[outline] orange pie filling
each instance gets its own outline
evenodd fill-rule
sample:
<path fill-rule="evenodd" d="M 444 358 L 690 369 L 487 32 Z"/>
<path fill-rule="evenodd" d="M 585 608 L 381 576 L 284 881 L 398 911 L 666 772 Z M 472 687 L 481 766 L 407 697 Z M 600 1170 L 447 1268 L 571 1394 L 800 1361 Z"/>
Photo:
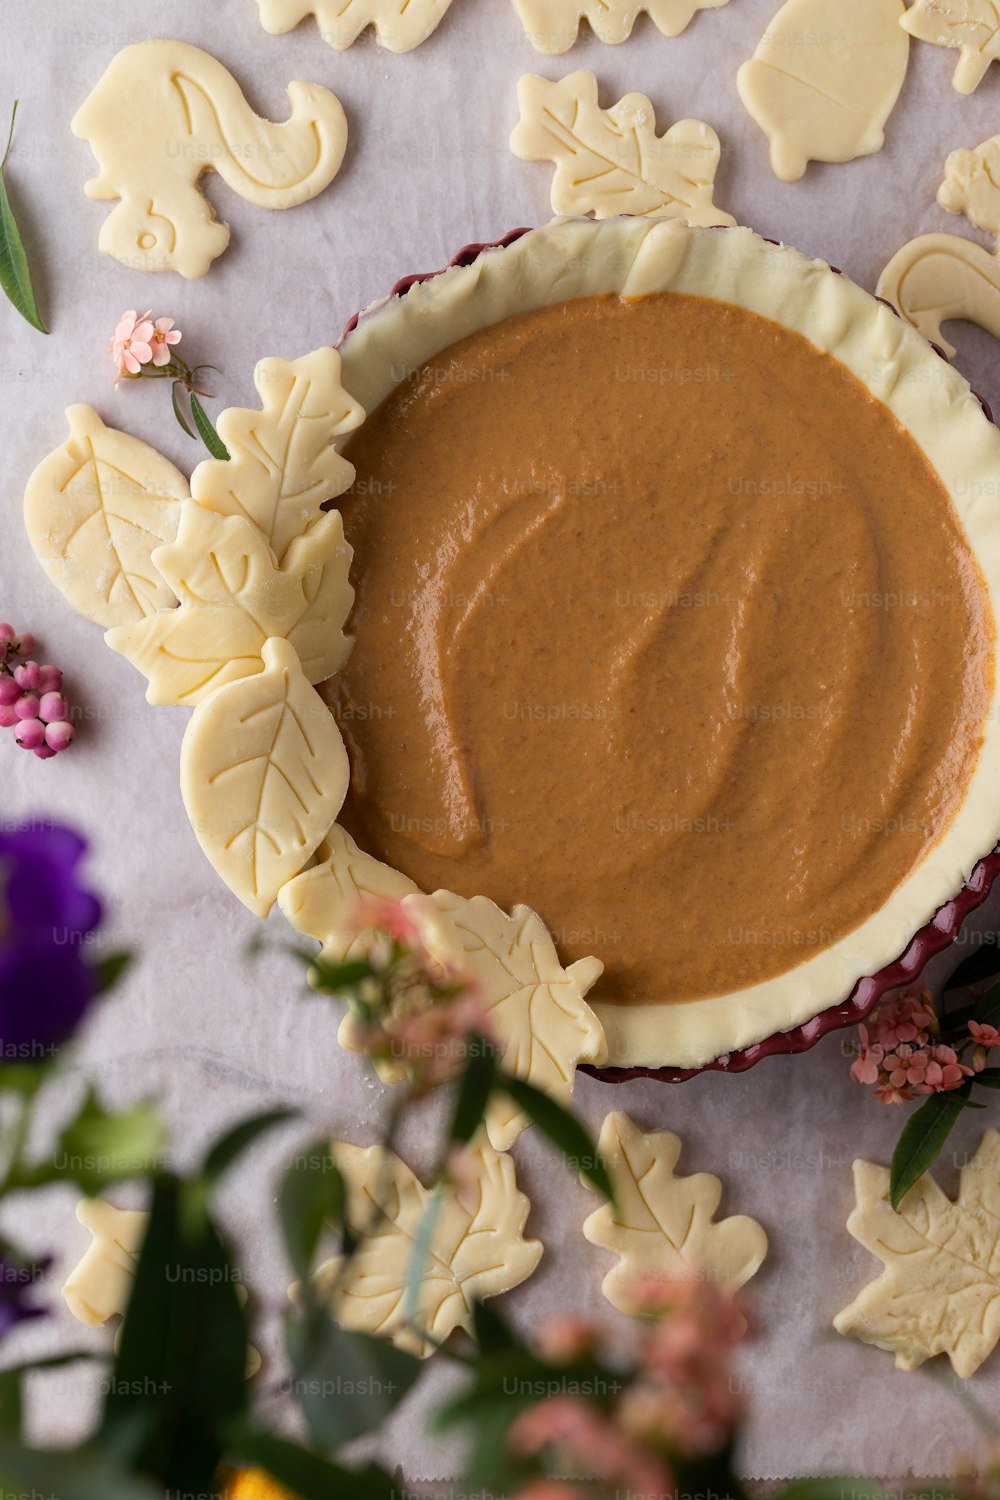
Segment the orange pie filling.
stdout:
<path fill-rule="evenodd" d="M 609 1004 L 683 1002 L 729 993 L 783 974 L 852 931 L 883 905 L 953 821 L 976 765 L 994 684 L 995 626 L 986 586 L 945 488 L 912 437 L 844 366 L 783 326 L 726 303 L 667 292 L 637 299 L 590 297 L 509 318 L 458 343 L 401 381 L 345 450 L 357 469 L 355 488 L 338 503 L 355 556 L 354 654 L 331 690 L 352 760 L 352 786 L 341 820 L 362 846 L 421 885 L 532 906 L 549 925 L 564 963 L 594 953 L 607 967 L 594 996 Z"/>

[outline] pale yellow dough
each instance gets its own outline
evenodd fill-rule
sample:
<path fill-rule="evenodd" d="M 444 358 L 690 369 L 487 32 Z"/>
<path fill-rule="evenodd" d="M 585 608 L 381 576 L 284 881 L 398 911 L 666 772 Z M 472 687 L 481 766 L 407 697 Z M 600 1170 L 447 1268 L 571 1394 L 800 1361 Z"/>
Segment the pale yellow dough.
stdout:
<path fill-rule="evenodd" d="M 683 219 L 689 223 L 708 226 L 731 225 L 736 221 L 713 204 L 713 186 L 721 154 L 719 138 L 711 127 L 695 119 L 682 120 L 657 137 L 653 107 L 646 96 L 631 92 L 607 110 L 600 108 L 596 75 L 582 69 L 554 83 L 535 75 L 524 75 L 518 85 L 520 120 L 511 137 L 511 149 L 520 159 L 553 162 L 556 168 L 551 187 L 552 211 L 561 215 L 591 214 L 600 219 L 624 213 Z"/>
<path fill-rule="evenodd" d="M 594 1245 L 611 1251 L 620 1258 L 604 1279 L 601 1287 L 608 1301 L 625 1314 L 637 1311 L 632 1286 L 641 1278 L 697 1275 L 709 1280 L 734 1293 L 754 1275 L 764 1261 L 768 1247 L 766 1233 L 757 1221 L 743 1215 L 714 1220 L 723 1193 L 719 1179 L 707 1172 L 685 1177 L 674 1175 L 682 1143 L 671 1131 L 642 1132 L 623 1111 L 607 1115 L 599 1139 L 598 1152 L 611 1174 L 617 1205 L 605 1204 L 590 1215 L 583 1225 L 584 1236 Z"/>
<path fill-rule="evenodd" d="M 563 969 L 545 924 L 528 907 L 518 906 L 510 917 L 485 897 L 465 899 L 442 890 L 427 898 L 412 882 L 360 850 L 346 832 L 335 824 L 319 852 L 319 863 L 288 883 L 278 894 L 279 904 L 294 928 L 323 942 L 323 955 L 332 963 L 350 956 L 362 942 L 350 926 L 350 913 L 363 894 L 403 900 L 419 923 L 427 950 L 436 958 L 473 973 L 501 1053 L 504 1068 L 570 1105 L 579 1062 L 601 1063 L 607 1057 L 603 1028 L 584 998 L 604 968 L 597 959 L 585 959 Z M 486 1121 L 490 1141 L 496 1150 L 507 1150 L 529 1124 L 526 1118 L 504 1097 L 491 1101 Z M 349 1014 L 340 1028 L 340 1043 L 348 1050 L 357 1050 L 356 1030 Z M 385 1082 L 399 1082 L 405 1076 L 400 1068 L 382 1069 Z"/>
<path fill-rule="evenodd" d="M 846 1225 L 852 1236 L 884 1263 L 885 1271 L 833 1320 L 836 1331 L 894 1353 L 897 1368 L 910 1371 L 937 1355 L 947 1355 L 957 1376 L 969 1378 L 992 1352 L 1000 1336 L 1000 1266 L 997 1255 L 997 1236 L 1000 1223 L 1000 1133 L 988 1129 L 974 1157 L 961 1169 L 959 1195 L 953 1203 L 927 1174 L 906 1195 L 896 1213 L 889 1202 L 889 1169 L 860 1160 L 853 1164 L 857 1204 Z"/>
<path fill-rule="evenodd" d="M 771 166 L 778 178 L 791 183 L 802 177 L 810 160 L 839 163 L 880 151 L 884 143 L 884 128 L 900 93 L 908 63 L 908 38 L 898 25 L 904 12 L 904 0 L 786 0 L 765 32 L 752 58 L 741 67 L 736 83 L 745 108 L 769 138 Z"/>
<path fill-rule="evenodd" d="M 328 1261 L 315 1272 L 317 1290 L 328 1295 L 332 1312 L 343 1327 L 392 1339 L 398 1346 L 424 1356 L 456 1329 L 472 1330 L 472 1303 L 515 1288 L 533 1273 L 542 1255 L 542 1243 L 524 1237 L 523 1228 L 531 1205 L 517 1188 L 513 1160 L 480 1140 L 468 1148 L 475 1168 L 468 1183 L 445 1187 L 430 1242 L 428 1258 L 408 1328 L 405 1290 L 415 1242 L 433 1196 L 401 1158 L 379 1146 L 364 1148 L 338 1141 L 330 1148 L 347 1186 L 347 1223 L 363 1240 L 342 1277 L 339 1260 Z"/>
<path fill-rule="evenodd" d="M 342 805 L 349 782 L 349 764 L 339 729 L 325 704 L 303 674 L 293 645 L 276 637 L 263 644 L 263 671 L 216 689 L 200 703 L 188 725 L 181 748 L 181 792 L 192 827 L 205 854 L 233 892 L 258 916 L 267 916 L 281 886 L 310 859 Z"/>
<path fill-rule="evenodd" d="M 152 563 L 152 551 L 175 536 L 183 502 L 189 493 L 188 481 L 169 461 L 144 442 L 106 425 L 90 406 L 76 404 L 66 410 L 70 437 L 39 464 L 29 479 L 24 498 L 24 517 L 29 540 L 48 576 L 78 612 L 100 626 L 131 625 L 176 602 L 173 592 Z"/>
<path fill-rule="evenodd" d="M 577 39 L 581 20 L 586 20 L 597 38 L 603 43 L 618 44 L 627 40 L 639 15 L 646 12 L 664 36 L 672 37 L 681 33 L 699 11 L 727 5 L 728 0 L 512 0 L 534 50 L 551 55 L 560 54 L 571 48 Z"/>
<path fill-rule="evenodd" d="M 395 53 L 405 53 L 423 43 L 437 28 L 453 0 L 257 0 L 262 25 L 267 32 L 277 35 L 291 31 L 308 16 L 315 16 L 322 39 L 338 51 L 351 46 L 366 27 L 372 26 L 379 45 Z"/>
<path fill-rule="evenodd" d="M 891 302 L 907 321 L 951 356 L 956 350 L 942 334 L 942 323 L 953 320 L 973 322 L 1000 338 L 1000 136 L 993 136 L 974 150 L 957 150 L 947 157 L 945 177 L 937 196 L 938 203 L 949 212 L 963 214 L 973 225 L 990 233 L 998 243 L 992 252 L 972 240 L 941 233 L 920 236 L 904 245 L 889 262 L 878 281 L 878 295 Z"/>
<path fill-rule="evenodd" d="M 337 97 L 321 86 L 292 81 L 287 88 L 292 111 L 289 121 L 276 125 L 255 115 L 230 72 L 211 55 L 187 43 L 167 39 L 139 42 L 118 53 L 73 119 L 72 133 L 89 143 L 101 169 L 84 189 L 90 198 L 121 201 L 102 224 L 99 249 L 131 268 L 147 271 L 173 270 L 188 278 L 202 277 L 228 244 L 231 233 L 196 186 L 207 170 L 217 170 L 232 191 L 261 208 L 289 208 L 311 199 L 328 186 L 341 166 L 347 143 L 347 121 Z"/>
<path fill-rule="evenodd" d="M 907 32 L 914 37 L 937 45 L 960 50 L 961 54 L 953 76 L 953 86 L 959 93 L 967 95 L 975 91 L 993 61 L 1000 59 L 1000 13 L 992 0 L 916 0 L 916 4 L 906 11 L 901 23 Z"/>

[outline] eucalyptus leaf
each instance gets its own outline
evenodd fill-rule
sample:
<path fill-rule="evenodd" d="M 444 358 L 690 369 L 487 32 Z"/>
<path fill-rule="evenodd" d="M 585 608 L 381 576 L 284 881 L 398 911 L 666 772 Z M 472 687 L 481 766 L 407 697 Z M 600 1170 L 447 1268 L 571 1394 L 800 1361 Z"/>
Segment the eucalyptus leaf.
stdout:
<path fill-rule="evenodd" d="M 890 1177 L 890 1198 L 893 1209 L 897 1209 L 905 1195 L 934 1163 L 968 1102 L 968 1083 L 962 1089 L 952 1092 L 932 1094 L 908 1120 L 901 1134 L 892 1158 Z"/>
<path fill-rule="evenodd" d="M 229 1431 L 229 1458 L 262 1468 L 273 1478 L 293 1492 L 301 1500 L 364 1500 L 399 1500 L 399 1492 L 392 1477 L 372 1465 L 362 1471 L 348 1470 L 293 1443 L 265 1432 L 234 1424 Z"/>
<path fill-rule="evenodd" d="M 297 1276 L 304 1282 L 308 1282 L 320 1236 L 326 1226 L 341 1227 L 344 1218 L 345 1190 L 342 1176 L 332 1158 L 328 1142 L 324 1138 L 297 1155 L 282 1181 L 278 1197 L 279 1214 L 287 1253 Z"/>
<path fill-rule="evenodd" d="M 525 1081 L 500 1072 L 497 1086 L 506 1092 L 514 1103 L 551 1142 L 568 1158 L 578 1163 L 581 1176 L 611 1203 L 615 1201 L 614 1189 L 607 1169 L 600 1157 L 596 1144 L 578 1118 L 550 1095 Z"/>
<path fill-rule="evenodd" d="M 5 170 L 11 147 L 18 105 L 16 100 L 12 113 L 6 150 L 0 166 L 0 287 L 14 307 L 34 328 L 43 333 L 48 332 L 38 310 L 26 253 L 7 191 Z"/>
<path fill-rule="evenodd" d="M 303 1316 L 291 1316 L 286 1325 L 286 1347 L 293 1372 L 292 1393 L 303 1413 L 314 1445 L 327 1453 L 383 1425 L 418 1380 L 424 1366 L 421 1360 L 384 1339 L 343 1330 L 323 1308 L 313 1307 Z"/>
<path fill-rule="evenodd" d="M 226 461 L 230 460 L 230 454 L 204 409 L 197 395 L 192 391 L 190 395 L 191 412 L 197 430 L 210 454 L 216 459 Z"/>
<path fill-rule="evenodd" d="M 276 1108 L 250 1117 L 234 1126 L 215 1143 L 206 1156 L 201 1173 L 202 1182 L 213 1188 L 219 1180 L 248 1148 L 264 1134 L 295 1117 L 297 1111 L 290 1108 Z"/>

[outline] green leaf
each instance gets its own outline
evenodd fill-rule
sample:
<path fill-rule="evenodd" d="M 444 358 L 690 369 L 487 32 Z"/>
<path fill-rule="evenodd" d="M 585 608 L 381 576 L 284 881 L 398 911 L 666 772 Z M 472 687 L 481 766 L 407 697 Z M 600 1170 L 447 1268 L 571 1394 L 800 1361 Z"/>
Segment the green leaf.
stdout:
<path fill-rule="evenodd" d="M 197 441 L 197 434 L 191 428 L 183 411 L 181 392 L 187 390 L 184 380 L 179 379 L 174 381 L 171 392 L 172 405 L 175 417 L 178 423 L 187 436 L 193 440 Z"/>
<path fill-rule="evenodd" d="M 327 1453 L 375 1429 L 385 1422 L 418 1380 L 424 1367 L 421 1359 L 396 1347 L 388 1340 L 343 1330 L 323 1308 L 311 1307 L 303 1317 L 291 1317 L 286 1324 L 286 1346 L 293 1372 L 291 1392 L 303 1412 L 314 1445 Z"/>
<path fill-rule="evenodd" d="M 1000 1069 L 990 1069 L 976 1075 L 972 1081 L 973 1087 L 984 1087 L 992 1089 L 1000 1089 Z"/>
<path fill-rule="evenodd" d="M 600 1157 L 596 1144 L 578 1118 L 548 1094 L 523 1080 L 500 1072 L 497 1085 L 507 1092 L 513 1102 L 565 1156 L 580 1163 L 580 1175 L 611 1203 L 615 1201 L 614 1189 L 606 1167 Z"/>
<path fill-rule="evenodd" d="M 259 1137 L 277 1126 L 294 1118 L 298 1112 L 290 1108 L 276 1108 L 250 1117 L 230 1129 L 212 1146 L 205 1159 L 201 1174 L 202 1182 L 212 1189 L 237 1160 Z"/>
<path fill-rule="evenodd" d="M 228 1458 L 262 1468 L 273 1478 L 303 1500 L 332 1500 L 336 1496 L 347 1500 L 399 1500 L 398 1491 L 391 1476 L 372 1466 L 363 1471 L 348 1470 L 288 1441 L 265 1432 L 234 1424 L 230 1428 Z"/>
<path fill-rule="evenodd" d="M 104 995 L 117 985 L 133 961 L 133 955 L 125 950 L 108 956 L 93 967 L 98 995 Z"/>
<path fill-rule="evenodd" d="M 321 1140 L 306 1151 L 297 1155 L 282 1182 L 278 1197 L 279 1212 L 287 1253 L 297 1276 L 304 1282 L 308 1282 L 319 1239 L 325 1226 L 340 1227 L 344 1221 L 345 1191 L 342 1175 L 333 1160 L 327 1140 Z"/>
<path fill-rule="evenodd" d="M 473 1335 L 481 1355 L 492 1355 L 505 1350 L 521 1350 L 523 1346 L 496 1307 L 496 1299 L 489 1302 L 475 1301 L 472 1310 Z"/>
<path fill-rule="evenodd" d="M 230 460 L 230 453 L 216 431 L 196 394 L 192 391 L 190 395 L 190 401 L 193 420 L 200 436 L 213 458 L 226 461 Z"/>
<path fill-rule="evenodd" d="M 313 955 L 298 954 L 306 962 L 310 972 L 310 980 L 314 990 L 339 996 L 375 974 L 374 968 L 368 960 L 362 959 L 332 965 Z"/>
<path fill-rule="evenodd" d="M 495 1049 L 481 1036 L 470 1036 L 466 1064 L 457 1083 L 455 1101 L 449 1136 L 452 1142 L 465 1144 L 469 1142 L 480 1126 L 497 1079 L 498 1067 Z"/>
<path fill-rule="evenodd" d="M 223 1429 L 243 1413 L 246 1403 L 246 1327 L 237 1294 L 238 1276 L 208 1214 L 195 1218 L 182 1212 L 182 1181 L 165 1174 L 155 1181 L 149 1224 L 140 1254 L 100 1428 L 101 1443 L 114 1447 L 133 1468 L 164 1489 L 189 1494 L 210 1494 L 224 1445 Z"/>
<path fill-rule="evenodd" d="M 0 1372 L 0 1444 L 7 1440 L 16 1439 L 20 1431 L 22 1415 L 22 1380 L 25 1375 L 60 1368 L 83 1361 L 93 1361 L 97 1356 L 91 1351 L 78 1350 L 21 1363 Z"/>
<path fill-rule="evenodd" d="M 972 1018 L 980 1024 L 1000 1027 L 1000 983 L 990 988 L 976 1003 Z"/>
<path fill-rule="evenodd" d="M 818 1478 L 798 1480 L 773 1495 L 771 1500 L 847 1500 L 887 1500 L 886 1490 L 876 1482 L 852 1477 L 823 1476 Z"/>
<path fill-rule="evenodd" d="M 433 1239 L 449 1186 L 446 1181 L 438 1181 L 423 1211 L 414 1236 L 407 1267 L 403 1304 L 404 1321 L 411 1324 L 415 1323 L 419 1307 L 419 1295 L 430 1257 Z"/>
<path fill-rule="evenodd" d="M 34 328 L 43 333 L 48 332 L 41 318 L 36 302 L 28 261 L 8 195 L 4 170 L 10 151 L 18 105 L 15 100 L 6 150 L 0 166 L 0 286 L 13 306 Z"/>
<path fill-rule="evenodd" d="M 121 1112 L 106 1111 L 93 1090 L 89 1090 L 77 1116 L 61 1129 L 55 1152 L 49 1161 L 15 1170 L 10 1184 L 17 1187 L 32 1187 L 58 1181 L 73 1181 L 89 1197 L 95 1196 L 108 1184 L 152 1174 L 159 1168 L 166 1139 L 165 1131 L 155 1105 L 147 1102 Z"/>
<path fill-rule="evenodd" d="M 959 1091 L 930 1095 L 922 1106 L 910 1116 L 901 1134 L 893 1155 L 890 1177 L 890 1198 L 893 1209 L 897 1209 L 905 1195 L 936 1160 L 967 1103 L 968 1083 Z"/>
<path fill-rule="evenodd" d="M 60 1500 L 164 1500 L 162 1489 L 145 1479 L 129 1473 L 115 1462 L 114 1456 L 89 1445 L 75 1450 L 43 1451 L 18 1446 L 6 1433 L 0 1436 L 0 1491 L 8 1496 L 16 1495 L 56 1497 Z"/>
<path fill-rule="evenodd" d="M 968 987 L 1000 975 L 1000 951 L 995 944 L 983 943 L 952 972 L 944 987 L 945 992 Z"/>

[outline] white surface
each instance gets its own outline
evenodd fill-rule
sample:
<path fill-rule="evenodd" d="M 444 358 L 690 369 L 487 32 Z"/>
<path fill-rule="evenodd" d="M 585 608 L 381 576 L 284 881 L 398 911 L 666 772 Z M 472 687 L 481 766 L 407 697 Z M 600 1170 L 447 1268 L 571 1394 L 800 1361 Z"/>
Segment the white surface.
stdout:
<path fill-rule="evenodd" d="M 301 1102 L 311 1125 L 365 1141 L 374 1129 L 380 1092 L 335 1045 L 336 1015 L 302 996 L 297 966 L 278 957 L 244 969 L 240 952 L 258 926 L 216 880 L 187 827 L 178 791 L 177 754 L 186 714 L 144 705 L 142 680 L 54 592 L 31 557 L 20 523 L 20 492 L 33 464 L 65 436 L 61 407 L 81 399 L 190 467 L 201 454 L 173 425 L 167 388 L 150 383 L 114 391 L 105 341 L 125 306 L 173 315 L 185 332 L 184 354 L 222 366 L 215 406 L 250 401 L 252 364 L 263 354 L 295 355 L 337 337 L 350 314 L 407 272 L 439 266 L 462 244 L 547 219 L 549 168 L 517 162 L 507 150 L 519 74 L 595 69 L 607 104 L 631 88 L 651 95 L 661 129 L 688 113 L 707 119 L 724 140 L 717 202 L 757 229 L 833 261 L 867 287 L 903 240 L 929 229 L 966 229 L 933 205 L 945 154 L 1000 127 L 1000 82 L 992 75 L 969 100 L 949 88 L 956 54 L 914 43 L 911 71 L 882 156 L 843 167 L 811 168 L 802 184 L 783 186 L 769 175 L 765 139 L 740 109 L 734 73 L 771 17 L 772 0 L 741 0 L 699 17 L 683 37 L 667 41 L 645 20 L 619 49 L 587 41 L 559 60 L 534 55 L 507 0 L 457 0 L 435 37 L 416 52 L 395 58 L 366 41 L 342 55 L 325 48 L 311 24 L 282 39 L 260 30 L 253 0 L 113 0 L 86 6 L 38 0 L 7 13 L 0 104 L 23 99 L 8 176 L 53 334 L 45 340 L 0 303 L 0 424 L 8 514 L 0 557 L 0 615 L 35 631 L 66 671 L 69 692 L 96 715 L 72 752 L 43 765 L 0 735 L 5 817 L 43 809 L 69 817 L 94 838 L 93 878 L 111 899 L 109 938 L 141 948 L 142 965 L 91 1026 L 79 1061 L 116 1103 L 158 1094 L 173 1127 L 177 1159 L 190 1160 L 224 1123 L 277 1098 Z M 743 1458 L 747 1474 L 769 1476 L 842 1469 L 943 1475 L 974 1436 L 969 1420 L 926 1375 L 895 1373 L 890 1356 L 838 1339 L 829 1319 L 879 1266 L 845 1234 L 854 1155 L 885 1161 L 900 1120 L 850 1083 L 837 1037 L 804 1058 L 772 1061 L 739 1078 L 706 1077 L 675 1090 L 648 1083 L 614 1089 L 583 1080 L 579 1098 L 595 1126 L 609 1107 L 625 1107 L 642 1126 L 668 1125 L 685 1139 L 684 1170 L 713 1169 L 726 1183 L 725 1210 L 754 1214 L 768 1229 L 773 1251 L 756 1283 L 760 1333 L 744 1367 L 752 1418 Z M 107 207 L 82 197 L 90 151 L 69 135 L 68 120 L 119 46 L 158 34 L 202 44 L 233 68 L 262 113 L 284 115 L 284 83 L 296 77 L 332 86 L 347 108 L 352 135 L 343 173 L 316 202 L 282 214 L 257 211 L 211 180 L 209 192 L 234 229 L 232 246 L 202 282 L 132 274 L 97 255 L 96 236 Z M 578 1231 L 593 1202 L 528 1135 L 515 1149 L 521 1181 L 538 1199 L 529 1226 L 549 1247 L 539 1272 L 507 1302 L 527 1322 L 568 1303 L 598 1310 L 605 1259 Z M 264 1220 L 288 1132 L 235 1177 L 225 1200 L 271 1351 L 288 1276 Z M 73 1193 L 54 1193 L 22 1229 L 36 1246 L 62 1251 L 53 1286 L 87 1242 L 72 1216 Z M 83 1423 L 88 1401 L 76 1374 L 40 1380 L 37 1431 L 69 1437 Z M 409 1479 L 449 1471 L 453 1457 L 422 1440 L 419 1402 L 409 1404 L 390 1437 Z M 960 327 L 960 366 L 985 395 L 1000 398 L 994 343 Z M 984 1116 L 969 1114 L 950 1146 L 941 1179 L 953 1189 L 956 1161 L 978 1138 Z M 65 1317 L 17 1343 L 48 1347 L 83 1334 Z M 1000 1397 L 1000 1355 L 970 1385 L 987 1408 Z M 265 1398 L 279 1378 L 274 1362 L 259 1383 Z"/>

